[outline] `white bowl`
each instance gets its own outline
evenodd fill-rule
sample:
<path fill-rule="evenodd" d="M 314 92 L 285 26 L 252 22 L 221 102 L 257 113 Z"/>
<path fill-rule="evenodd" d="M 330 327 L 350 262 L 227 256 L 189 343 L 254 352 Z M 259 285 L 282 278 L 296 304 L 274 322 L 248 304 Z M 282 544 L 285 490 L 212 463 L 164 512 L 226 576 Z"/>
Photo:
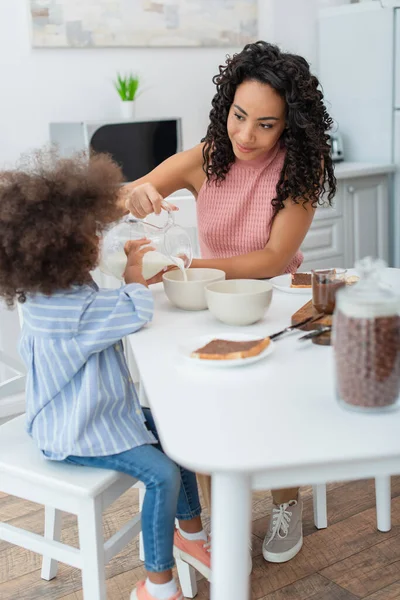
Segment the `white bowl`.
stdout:
<path fill-rule="evenodd" d="M 163 274 L 163 283 L 165 292 L 168 298 L 173 305 L 184 310 L 203 310 L 207 309 L 207 303 L 205 295 L 205 286 L 213 282 L 224 280 L 226 276 L 224 271 L 216 269 L 205 268 L 186 269 L 187 283 L 183 279 L 183 273 L 179 270 L 172 270 Z"/>
<path fill-rule="evenodd" d="M 218 282 L 207 285 L 206 290 L 206 296 L 209 310 L 216 318 L 225 323 L 231 325 L 249 325 L 262 319 L 271 302 L 273 290 L 272 284 L 268 281 L 243 279 L 244 280 L 230 280 Z"/>

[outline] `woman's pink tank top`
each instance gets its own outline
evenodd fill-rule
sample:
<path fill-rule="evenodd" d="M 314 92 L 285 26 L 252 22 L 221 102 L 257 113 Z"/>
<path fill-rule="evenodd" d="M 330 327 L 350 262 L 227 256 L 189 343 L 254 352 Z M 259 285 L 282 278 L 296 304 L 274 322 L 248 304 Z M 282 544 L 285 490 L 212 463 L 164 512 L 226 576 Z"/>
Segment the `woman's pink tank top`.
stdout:
<path fill-rule="evenodd" d="M 253 160 L 247 161 L 236 159 L 229 171 L 222 185 L 218 186 L 213 182 L 209 185 L 206 180 L 200 189 L 197 200 L 197 219 L 201 254 L 202 258 L 223 258 L 240 255 L 263 249 L 269 240 L 274 211 L 271 201 L 276 195 L 276 186 L 279 180 L 285 157 L 285 150 L 278 144 L 267 154 Z M 285 272 L 295 272 L 302 263 L 303 255 L 299 250 L 286 268 Z"/>

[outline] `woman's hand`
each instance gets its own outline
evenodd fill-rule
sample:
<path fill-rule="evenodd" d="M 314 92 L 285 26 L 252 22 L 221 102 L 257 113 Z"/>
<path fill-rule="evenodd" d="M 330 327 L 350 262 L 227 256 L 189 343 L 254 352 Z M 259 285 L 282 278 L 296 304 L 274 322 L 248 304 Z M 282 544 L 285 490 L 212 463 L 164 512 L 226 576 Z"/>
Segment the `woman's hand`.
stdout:
<path fill-rule="evenodd" d="M 127 242 L 124 247 L 125 254 L 127 255 L 127 264 L 123 276 L 126 283 L 139 283 L 146 286 L 148 285 L 143 276 L 142 270 L 143 266 L 143 258 L 146 253 L 154 250 L 154 248 L 148 245 L 152 241 L 146 238 L 144 238 L 137 240 L 131 240 Z"/>
<path fill-rule="evenodd" d="M 172 270 L 176 270 L 178 268 L 175 266 L 168 266 L 151 278 L 147 280 L 147 285 L 153 285 L 151 284 L 161 283 L 163 280 L 163 274 L 167 272 Z"/>
<path fill-rule="evenodd" d="M 163 281 L 163 274 L 169 271 L 178 269 L 180 267 L 173 265 L 171 265 L 166 267 L 161 271 L 147 281 L 148 286 L 149 285 L 159 283 Z M 178 255 L 179 258 L 182 259 L 184 264 L 188 264 L 188 259 L 186 255 L 182 253 L 182 254 Z"/>
<path fill-rule="evenodd" d="M 178 207 L 165 201 L 163 197 L 151 183 L 143 183 L 131 189 L 127 186 L 123 192 L 125 199 L 125 205 L 128 211 L 138 218 L 144 218 L 151 213 L 160 214 L 161 210 L 163 209 L 169 212 L 178 210 Z"/>

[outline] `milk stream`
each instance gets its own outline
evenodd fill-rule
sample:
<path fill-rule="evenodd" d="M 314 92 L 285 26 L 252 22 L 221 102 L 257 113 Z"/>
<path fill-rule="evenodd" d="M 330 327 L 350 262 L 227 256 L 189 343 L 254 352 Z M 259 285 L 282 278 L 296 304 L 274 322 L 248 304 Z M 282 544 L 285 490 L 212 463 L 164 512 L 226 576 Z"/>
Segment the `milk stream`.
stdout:
<path fill-rule="evenodd" d="M 170 258 L 157 251 L 152 251 L 145 254 L 143 258 L 143 266 L 142 271 L 144 279 L 149 280 L 165 268 L 171 266 L 177 266 L 182 273 L 184 282 L 188 280 L 184 266 L 184 261 L 179 257 Z M 123 279 L 123 274 L 126 267 L 127 257 L 123 250 L 107 256 L 106 264 L 102 263 L 100 267 L 102 270 L 114 276 L 119 279 Z"/>

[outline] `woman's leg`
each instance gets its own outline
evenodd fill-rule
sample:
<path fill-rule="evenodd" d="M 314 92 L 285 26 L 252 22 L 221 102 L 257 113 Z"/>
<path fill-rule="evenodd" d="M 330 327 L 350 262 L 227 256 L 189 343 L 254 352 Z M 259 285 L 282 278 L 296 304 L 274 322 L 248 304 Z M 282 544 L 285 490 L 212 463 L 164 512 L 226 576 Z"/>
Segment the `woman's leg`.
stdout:
<path fill-rule="evenodd" d="M 292 500 L 298 500 L 299 488 L 290 488 L 286 489 L 273 490 L 271 491 L 274 504 L 278 506 L 282 504 L 290 502 Z"/>
<path fill-rule="evenodd" d="M 204 503 L 210 514 L 211 512 L 211 476 L 202 474 L 197 474 L 197 479 L 201 490 Z"/>
<path fill-rule="evenodd" d="M 302 523 L 302 503 L 298 488 L 290 488 L 292 489 L 272 490 L 273 504 L 268 529 L 263 542 L 263 555 L 265 559 L 270 562 L 279 563 L 285 562 L 295 557 L 300 550 L 303 544 Z"/>

